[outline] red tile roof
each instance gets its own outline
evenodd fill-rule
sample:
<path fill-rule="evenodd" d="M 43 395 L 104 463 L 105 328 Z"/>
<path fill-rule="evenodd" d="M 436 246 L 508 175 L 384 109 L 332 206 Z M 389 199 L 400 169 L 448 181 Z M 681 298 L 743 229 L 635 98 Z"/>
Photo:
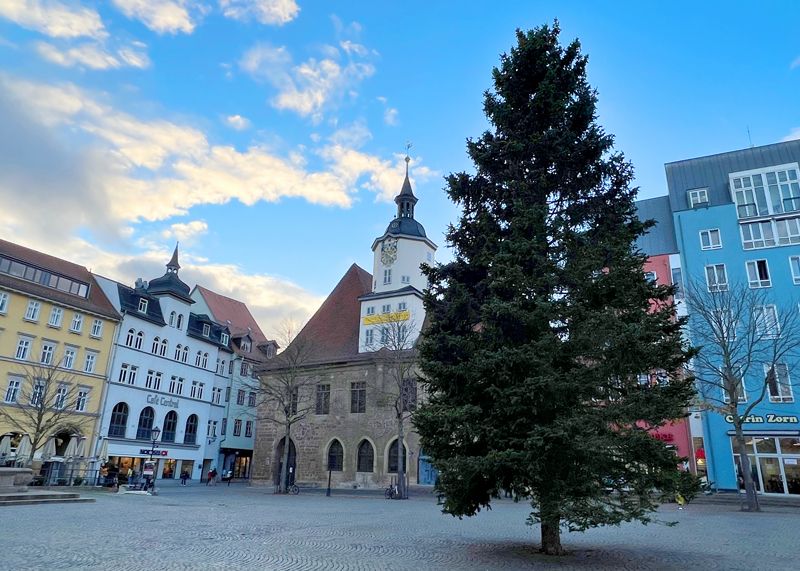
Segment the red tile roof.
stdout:
<path fill-rule="evenodd" d="M 313 362 L 331 362 L 344 360 L 358 355 L 359 344 L 360 304 L 358 298 L 372 290 L 372 275 L 353 263 L 317 311 L 298 334 L 297 339 L 307 341 L 313 352 Z"/>
<path fill-rule="evenodd" d="M 234 337 L 248 333 L 248 328 L 250 329 L 249 334 L 255 345 L 266 343 L 266 338 L 252 314 L 244 303 L 226 296 L 219 294 L 197 284 L 196 288 L 203 297 L 213 315 L 214 320 L 224 325 L 226 321 L 230 322 L 229 330 Z"/>
<path fill-rule="evenodd" d="M 89 285 L 88 297 L 84 298 L 64 292 L 29 281 L 5 274 L 0 274 L 0 286 L 4 286 L 64 305 L 94 313 L 115 320 L 120 320 L 120 316 L 86 267 L 0 239 L 0 254 L 27 264 Z"/>

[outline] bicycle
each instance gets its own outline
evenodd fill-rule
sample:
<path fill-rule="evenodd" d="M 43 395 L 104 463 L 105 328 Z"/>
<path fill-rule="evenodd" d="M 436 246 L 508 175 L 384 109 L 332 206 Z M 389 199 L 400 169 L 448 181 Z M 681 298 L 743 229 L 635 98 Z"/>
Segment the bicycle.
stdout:
<path fill-rule="evenodd" d="M 394 485 L 390 485 L 390 486 L 386 488 L 384 493 L 385 499 L 394 499 L 398 494 L 397 486 Z"/>
<path fill-rule="evenodd" d="M 299 493 L 299 488 L 296 484 L 292 484 L 288 487 L 287 492 L 290 494 L 294 495 L 298 495 Z"/>

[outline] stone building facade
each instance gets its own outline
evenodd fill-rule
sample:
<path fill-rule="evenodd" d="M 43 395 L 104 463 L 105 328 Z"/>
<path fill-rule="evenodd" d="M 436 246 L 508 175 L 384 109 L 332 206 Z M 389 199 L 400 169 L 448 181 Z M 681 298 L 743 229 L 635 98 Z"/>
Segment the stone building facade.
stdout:
<path fill-rule="evenodd" d="M 309 413 L 291 427 L 288 463 L 290 478 L 300 483 L 326 485 L 329 475 L 333 487 L 385 487 L 396 477 L 398 461 L 397 445 L 398 429 L 396 406 L 401 380 L 415 385 L 414 346 L 423 322 L 422 291 L 427 285 L 419 267 L 423 263 L 432 263 L 436 245 L 428 239 L 422 226 L 414 217 L 415 198 L 407 174 L 397 199 L 397 215 L 389 224 L 385 233 L 372 243 L 375 277 L 354 263 L 286 350 L 290 352 L 298 343 L 308 347 L 308 358 L 294 366 L 305 381 L 291 406 Z M 279 423 L 260 421 L 257 426 L 252 479 L 254 483 L 278 485 L 284 455 L 285 427 Z M 407 481 L 412 484 L 434 484 L 435 475 L 423 452 L 409 419 L 404 422 L 403 457 Z M 262 384 L 279 383 L 287 362 L 278 356 L 260 372 Z M 404 345 L 389 346 L 391 328 L 403 332 Z M 259 417 L 274 416 L 274 403 L 259 407 Z"/>

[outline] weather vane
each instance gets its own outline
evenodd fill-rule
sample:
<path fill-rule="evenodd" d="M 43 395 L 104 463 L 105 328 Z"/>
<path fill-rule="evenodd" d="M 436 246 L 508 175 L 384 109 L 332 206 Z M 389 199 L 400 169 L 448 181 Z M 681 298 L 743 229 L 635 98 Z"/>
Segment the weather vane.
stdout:
<path fill-rule="evenodd" d="M 406 155 L 405 159 L 406 165 L 406 176 L 408 176 L 408 167 L 410 160 L 409 153 L 411 146 L 412 148 L 412 143 L 409 141 L 407 141 L 406 146 Z"/>

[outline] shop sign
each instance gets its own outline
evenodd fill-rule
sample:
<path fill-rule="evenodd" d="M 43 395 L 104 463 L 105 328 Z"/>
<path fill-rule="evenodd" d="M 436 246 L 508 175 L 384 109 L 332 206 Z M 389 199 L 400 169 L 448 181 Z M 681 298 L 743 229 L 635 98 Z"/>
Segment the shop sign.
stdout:
<path fill-rule="evenodd" d="M 140 449 L 140 454 L 144 455 L 161 456 L 168 456 L 168 451 L 166 450 L 158 450 L 152 449 L 154 450 L 146 449 Z"/>
<path fill-rule="evenodd" d="M 772 413 L 769 413 L 765 415 L 749 415 L 743 419 L 743 423 L 752 424 L 774 423 L 779 424 L 786 424 L 799 423 L 797 415 L 780 415 Z M 733 415 L 725 415 L 724 419 L 727 422 L 733 424 Z"/>
<path fill-rule="evenodd" d="M 156 394 L 147 395 L 146 399 L 148 404 L 153 404 L 165 406 L 177 409 L 179 406 L 179 400 L 174 398 L 167 397 Z"/>
<path fill-rule="evenodd" d="M 656 439 L 665 442 L 670 442 L 674 441 L 674 435 L 671 433 L 651 433 L 652 436 Z"/>

